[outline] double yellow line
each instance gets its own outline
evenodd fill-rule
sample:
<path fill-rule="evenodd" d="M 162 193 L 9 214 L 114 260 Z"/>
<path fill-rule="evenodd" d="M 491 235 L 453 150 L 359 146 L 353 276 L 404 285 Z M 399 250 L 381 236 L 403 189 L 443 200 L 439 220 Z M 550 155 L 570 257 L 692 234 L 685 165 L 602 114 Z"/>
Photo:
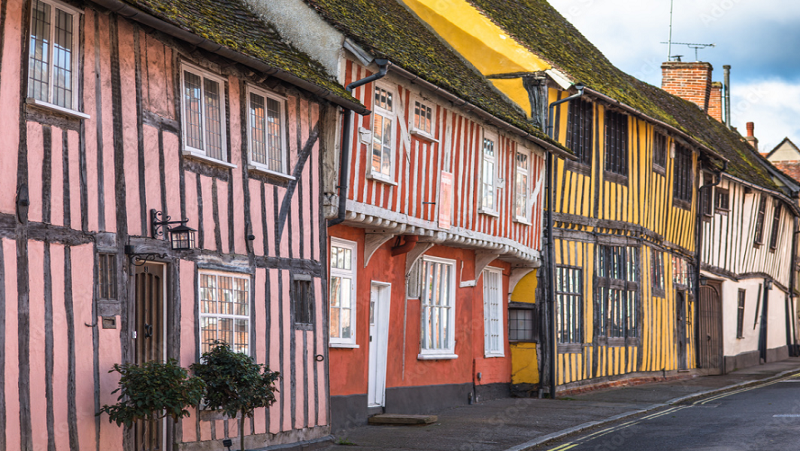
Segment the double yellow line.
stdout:
<path fill-rule="evenodd" d="M 788 379 L 800 376 L 800 372 L 761 384 L 755 384 L 752 386 L 716 395 L 697 401 L 690 405 L 677 406 L 645 416 L 639 419 L 604 429 L 585 436 L 573 442 L 568 442 L 548 451 L 566 451 L 591 440 L 634 425 L 646 420 L 650 420 L 664 416 L 691 407 L 705 404 L 712 401 L 733 395 L 772 385 Z"/>

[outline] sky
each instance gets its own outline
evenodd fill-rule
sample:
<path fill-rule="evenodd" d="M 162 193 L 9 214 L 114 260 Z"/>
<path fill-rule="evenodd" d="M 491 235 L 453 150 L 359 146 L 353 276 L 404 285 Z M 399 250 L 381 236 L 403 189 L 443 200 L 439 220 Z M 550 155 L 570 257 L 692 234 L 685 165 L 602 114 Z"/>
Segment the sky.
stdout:
<path fill-rule="evenodd" d="M 709 62 L 714 66 L 713 81 L 723 81 L 723 65 L 731 65 L 731 86 L 732 124 L 745 134 L 745 122 L 755 122 L 755 132 L 761 153 L 770 151 L 787 136 L 800 147 L 800 3 L 796 0 L 674 0 L 672 41 L 683 43 L 716 44 L 713 48 L 698 50 L 699 61 Z M 667 60 L 668 46 L 663 44 L 669 36 L 670 0 L 548 0 L 565 17 L 615 65 L 627 73 L 656 86 L 661 84 L 661 63 Z M 695 51 L 687 46 L 673 44 L 672 55 L 683 55 L 682 61 L 695 61 Z"/>

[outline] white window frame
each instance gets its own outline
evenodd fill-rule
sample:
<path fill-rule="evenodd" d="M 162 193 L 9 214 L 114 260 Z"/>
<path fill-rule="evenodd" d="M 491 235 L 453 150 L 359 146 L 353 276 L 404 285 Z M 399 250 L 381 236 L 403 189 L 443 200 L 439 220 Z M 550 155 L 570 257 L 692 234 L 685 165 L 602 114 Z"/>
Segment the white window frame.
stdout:
<path fill-rule="evenodd" d="M 329 327 L 329 347 L 352 348 L 357 348 L 359 347 L 356 341 L 357 319 L 357 300 L 356 296 L 357 290 L 357 254 L 358 246 L 356 242 L 346 240 L 332 237 L 329 249 L 330 256 L 330 249 L 334 246 L 351 250 L 351 270 L 338 269 L 332 267 L 329 256 L 328 266 L 330 271 L 329 278 L 329 298 L 332 294 L 330 287 L 334 276 L 351 278 L 351 312 L 350 316 L 351 326 L 351 338 L 336 338 L 331 336 L 331 331 Z M 328 301 L 329 317 L 331 308 L 330 297 Z"/>
<path fill-rule="evenodd" d="M 395 183 L 396 153 L 397 123 L 398 117 L 396 111 L 396 106 L 399 99 L 396 92 L 388 85 L 380 83 L 376 83 L 370 91 L 370 95 L 373 96 L 373 104 L 370 129 L 370 140 L 368 158 L 368 169 L 367 173 L 369 178 L 389 183 Z M 374 138 L 375 122 L 376 116 L 380 116 L 385 119 L 391 120 L 390 157 L 390 165 L 389 174 L 385 174 L 379 171 L 375 171 L 372 164 L 372 157 L 374 150 Z M 381 89 L 392 95 L 392 111 L 385 110 L 384 108 L 378 106 L 374 103 L 375 89 Z"/>
<path fill-rule="evenodd" d="M 436 110 L 438 105 L 434 102 L 425 98 L 420 95 L 412 95 L 409 104 L 409 130 L 410 134 L 420 137 L 427 141 L 438 142 L 435 138 L 436 130 Z M 417 103 L 431 110 L 431 128 L 430 132 L 416 126 L 416 116 L 415 112 Z"/>
<path fill-rule="evenodd" d="M 420 319 L 421 323 L 420 336 L 420 352 L 417 359 L 422 360 L 456 359 L 455 348 L 456 343 L 455 336 L 455 329 L 456 303 L 455 288 L 456 280 L 455 276 L 456 260 L 424 256 L 422 260 L 423 266 L 423 283 L 420 306 Z M 449 335 L 447 338 L 448 347 L 439 349 L 426 349 L 423 345 L 423 338 L 427 335 L 425 331 L 425 317 L 426 301 L 428 297 L 428 287 L 425 281 L 426 273 L 424 263 L 436 263 L 450 266 L 449 276 L 448 305 L 449 303 L 448 327 Z"/>
<path fill-rule="evenodd" d="M 253 282 L 251 274 L 244 273 L 206 270 L 200 269 L 197 273 L 197 288 L 198 304 L 197 317 L 199 334 L 198 347 L 198 354 L 203 354 L 203 344 L 202 340 L 203 332 L 202 319 L 208 317 L 214 318 L 239 319 L 247 319 L 247 324 L 248 344 L 246 354 L 251 356 L 252 344 L 252 318 L 254 305 L 252 301 L 253 291 Z M 204 275 L 212 275 L 216 277 L 229 277 L 235 279 L 242 279 L 247 280 L 248 286 L 248 315 L 242 315 L 222 314 L 218 313 L 208 314 L 202 312 L 202 299 L 200 299 L 201 282 Z M 233 350 L 234 343 L 228 343 Z"/>
<path fill-rule="evenodd" d="M 499 170 L 499 142 L 497 134 L 487 130 L 484 130 L 482 138 L 480 142 L 480 172 L 479 176 L 480 182 L 480 206 L 479 213 L 495 216 L 499 216 L 499 210 L 498 206 L 499 196 L 498 192 L 500 185 L 498 176 Z M 487 185 L 484 181 L 484 166 L 489 162 L 494 163 L 493 184 L 492 182 L 493 193 L 492 201 L 493 205 L 491 207 L 484 205 L 484 190 Z M 487 139 L 494 143 L 494 155 L 491 157 L 486 156 L 484 144 Z"/>
<path fill-rule="evenodd" d="M 89 119 L 90 116 L 79 111 L 79 82 L 81 78 L 80 63 L 82 52 L 80 45 L 80 24 L 83 11 L 65 3 L 54 0 L 38 0 L 42 3 L 49 5 L 51 9 L 50 40 L 48 47 L 48 91 L 47 100 L 36 99 L 28 96 L 30 81 L 30 73 L 26 82 L 26 103 L 53 110 L 82 119 Z M 71 64 L 72 68 L 72 108 L 67 108 L 52 103 L 54 82 L 53 37 L 55 33 L 55 8 L 73 17 L 72 44 Z M 28 18 L 30 29 L 27 38 L 30 43 L 33 26 L 33 8 Z M 30 52 L 26 60 L 26 64 L 30 64 Z"/>
<path fill-rule="evenodd" d="M 503 312 L 505 311 L 503 304 L 503 284 L 502 269 L 493 267 L 488 267 L 484 269 L 484 276 L 483 280 L 484 286 L 484 293 L 483 297 L 484 303 L 484 356 L 487 358 L 504 357 L 505 344 L 504 337 L 505 321 Z M 488 295 L 487 274 L 492 274 L 497 276 L 499 283 L 497 294 L 496 310 L 493 312 L 491 300 Z M 490 341 L 491 321 L 495 321 L 498 328 L 498 341 L 499 349 L 491 349 L 491 339 Z"/>
<path fill-rule="evenodd" d="M 229 162 L 230 153 L 227 147 L 227 128 L 225 82 L 224 78 L 192 64 L 182 61 L 180 65 L 180 92 L 179 92 L 181 104 L 181 132 L 183 147 L 183 154 L 205 160 L 225 166 L 233 168 L 237 166 Z M 220 115 L 221 137 L 221 149 L 223 154 L 221 159 L 216 158 L 208 155 L 206 149 L 201 149 L 189 146 L 187 142 L 186 106 L 185 101 L 185 71 L 201 77 L 201 98 L 204 103 L 205 93 L 205 87 L 202 79 L 207 79 L 218 83 L 220 88 Z M 206 132 L 206 124 L 207 120 L 205 110 L 205 104 L 203 103 L 200 110 L 201 124 L 201 131 L 204 147 L 207 145 Z"/>
<path fill-rule="evenodd" d="M 288 116 L 286 104 L 287 98 L 267 90 L 248 83 L 246 89 L 246 102 L 247 104 L 245 125 L 247 130 L 248 146 L 247 159 L 248 157 L 248 169 L 254 170 L 283 178 L 296 179 L 288 173 L 289 153 L 287 144 L 286 135 Z M 280 103 L 280 136 L 281 146 L 280 153 L 282 161 L 280 171 L 276 171 L 269 169 L 268 165 L 253 160 L 252 153 L 254 148 L 253 143 L 251 120 L 251 93 L 264 98 L 266 111 L 267 105 L 267 99 L 271 99 Z M 266 125 L 266 116 L 265 118 L 265 127 Z"/>
<path fill-rule="evenodd" d="M 514 215 L 515 221 L 529 225 L 531 224 L 531 217 L 532 203 L 531 199 L 532 195 L 532 163 L 533 153 L 523 147 L 519 146 L 518 147 L 514 157 Z M 522 216 L 517 215 L 518 188 L 516 178 L 521 171 L 527 176 L 527 182 L 525 188 L 525 200 L 524 215 Z M 517 161 L 517 154 L 526 155 L 528 164 L 527 169 L 521 170 Z"/>

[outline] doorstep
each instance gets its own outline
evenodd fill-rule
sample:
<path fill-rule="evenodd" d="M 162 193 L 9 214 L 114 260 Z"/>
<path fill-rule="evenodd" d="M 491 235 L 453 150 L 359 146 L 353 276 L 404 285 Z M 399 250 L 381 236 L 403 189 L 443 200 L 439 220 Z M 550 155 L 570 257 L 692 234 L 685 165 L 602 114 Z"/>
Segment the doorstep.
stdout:
<path fill-rule="evenodd" d="M 413 415 L 391 414 L 378 414 L 370 417 L 368 421 L 369 425 L 421 425 L 432 424 L 438 421 L 438 417 L 435 415 Z"/>

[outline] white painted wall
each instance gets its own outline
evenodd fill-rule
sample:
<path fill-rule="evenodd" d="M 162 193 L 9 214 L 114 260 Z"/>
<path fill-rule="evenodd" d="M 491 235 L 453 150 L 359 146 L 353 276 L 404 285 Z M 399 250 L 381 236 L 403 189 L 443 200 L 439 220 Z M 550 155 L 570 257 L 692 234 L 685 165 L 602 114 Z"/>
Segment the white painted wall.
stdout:
<path fill-rule="evenodd" d="M 344 36 L 318 15 L 318 13 L 301 0 L 245 0 L 251 7 L 253 11 L 275 27 L 284 39 L 322 64 L 326 70 L 328 74 L 339 79 L 339 63 L 343 53 Z"/>
<path fill-rule="evenodd" d="M 737 282 L 728 280 L 722 283 L 723 345 L 723 352 L 725 356 L 735 356 L 744 352 L 757 351 L 760 326 L 760 312 L 756 321 L 756 308 L 758 303 L 759 285 L 763 283 L 763 279 L 749 279 Z M 740 288 L 746 290 L 743 334 L 744 338 L 736 338 L 738 313 L 738 292 Z M 711 276 L 711 274 L 703 272 L 707 276 Z M 754 329 L 754 320 L 756 324 Z"/>
<path fill-rule="evenodd" d="M 787 345 L 786 332 L 786 293 L 774 287 L 769 294 L 768 326 L 767 337 L 767 348 L 771 349 L 783 347 Z"/>

